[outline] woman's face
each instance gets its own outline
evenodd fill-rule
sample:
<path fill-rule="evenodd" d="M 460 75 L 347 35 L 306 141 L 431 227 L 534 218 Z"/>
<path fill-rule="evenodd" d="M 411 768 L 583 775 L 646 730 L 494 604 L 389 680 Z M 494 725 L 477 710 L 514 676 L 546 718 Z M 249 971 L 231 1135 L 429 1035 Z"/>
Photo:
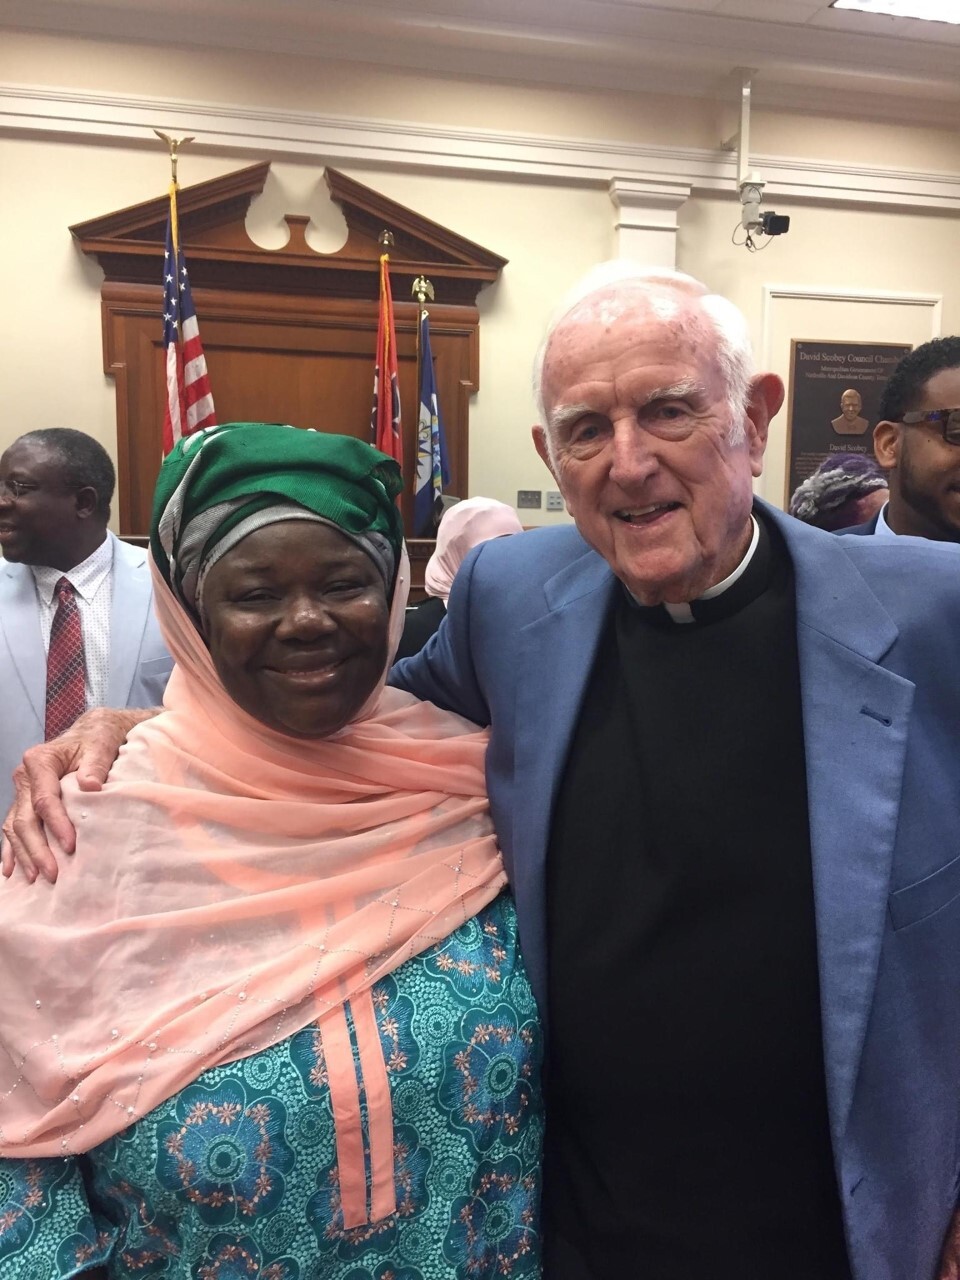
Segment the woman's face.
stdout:
<path fill-rule="evenodd" d="M 207 641 L 214 664 L 227 692 L 240 707 L 267 726 L 295 737 L 316 738 L 334 733 L 353 719 L 382 675 L 387 656 L 389 610 L 383 581 L 372 559 L 337 530 L 314 522 L 290 519 L 249 534 L 208 572 L 203 594 Z"/>

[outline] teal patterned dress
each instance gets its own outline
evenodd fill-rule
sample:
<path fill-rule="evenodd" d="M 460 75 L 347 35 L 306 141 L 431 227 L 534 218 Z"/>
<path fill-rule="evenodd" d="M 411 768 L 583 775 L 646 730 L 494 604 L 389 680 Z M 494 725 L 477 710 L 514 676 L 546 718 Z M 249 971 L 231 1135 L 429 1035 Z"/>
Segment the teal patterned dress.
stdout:
<path fill-rule="evenodd" d="M 127 1129 L 79 1159 L 0 1160 L 0 1277 L 4 1280 L 65 1280 L 99 1265 L 113 1278 L 158 1277 L 192 1280 L 476 1280 L 539 1276 L 539 1180 L 543 1125 L 540 1080 L 541 1039 L 535 1003 L 519 956 L 513 899 L 503 895 L 443 942 L 409 961 L 373 988 L 374 1005 L 392 1093 L 397 1213 L 379 1222 L 343 1230 L 330 1098 L 318 1034 L 312 1025 L 263 1053 L 211 1070 Z"/>

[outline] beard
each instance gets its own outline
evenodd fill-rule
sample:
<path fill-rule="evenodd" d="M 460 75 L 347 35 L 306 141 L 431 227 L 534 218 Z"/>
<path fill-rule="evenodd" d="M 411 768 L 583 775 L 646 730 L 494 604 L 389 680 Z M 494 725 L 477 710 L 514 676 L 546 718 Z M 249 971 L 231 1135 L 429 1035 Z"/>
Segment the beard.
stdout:
<path fill-rule="evenodd" d="M 898 468 L 899 489 L 902 502 L 908 509 L 914 528 L 907 532 L 930 539 L 960 543 L 960 503 L 956 519 L 951 519 L 944 509 L 944 493 L 939 493 L 931 487 L 931 483 L 936 477 L 922 471 L 913 464 L 910 448 L 901 451 Z"/>

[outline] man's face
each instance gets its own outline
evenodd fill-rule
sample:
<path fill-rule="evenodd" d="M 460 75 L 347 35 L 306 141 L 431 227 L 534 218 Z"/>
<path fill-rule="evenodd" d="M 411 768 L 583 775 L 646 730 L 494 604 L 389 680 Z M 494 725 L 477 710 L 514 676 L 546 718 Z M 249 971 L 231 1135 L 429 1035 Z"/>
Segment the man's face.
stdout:
<path fill-rule="evenodd" d="M 694 599 L 734 570 L 748 545 L 753 476 L 760 475 L 768 414 L 751 408 L 743 417 L 744 440 L 732 445 L 729 433 L 740 424 L 732 416 L 717 359 L 717 341 L 711 326 L 689 301 L 670 293 L 655 296 L 652 304 L 641 292 L 619 289 L 595 295 L 575 308 L 554 331 L 544 361 L 542 390 L 553 449 L 549 458 L 544 430 L 534 428 L 535 444 L 553 473 L 581 534 L 606 560 L 635 597 L 646 604 Z M 778 408 L 783 386 L 774 378 L 774 385 L 765 409 Z"/>
<path fill-rule="evenodd" d="M 14 442 L 0 458 L 0 534 L 0 550 L 8 561 L 59 568 L 69 568 L 76 563 L 76 549 L 79 526 L 88 511 L 91 490 L 73 491 L 66 482 L 58 455 L 37 441 L 23 440 Z"/>
<path fill-rule="evenodd" d="M 855 421 L 860 415 L 862 406 L 862 400 L 858 392 L 851 390 L 844 393 L 841 398 L 841 415 L 849 422 Z"/>
<path fill-rule="evenodd" d="M 891 487 L 896 486 L 910 523 L 908 532 L 936 540 L 960 541 L 960 447 L 944 441 L 940 423 L 899 426 L 899 448 L 895 472 L 891 478 Z M 923 399 L 915 408 L 925 411 L 960 407 L 960 367 L 941 371 L 930 378 L 925 387 Z"/>

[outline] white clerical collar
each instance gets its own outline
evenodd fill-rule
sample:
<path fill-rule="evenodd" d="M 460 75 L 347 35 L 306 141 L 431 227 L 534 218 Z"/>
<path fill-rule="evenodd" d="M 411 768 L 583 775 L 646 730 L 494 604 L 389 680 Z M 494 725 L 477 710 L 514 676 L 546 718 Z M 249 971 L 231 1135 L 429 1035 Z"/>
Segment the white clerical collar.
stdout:
<path fill-rule="evenodd" d="M 723 580 L 707 590 L 697 599 L 702 600 L 713 599 L 721 595 L 734 585 L 742 576 L 751 562 L 759 543 L 760 531 L 756 518 L 751 515 L 751 520 L 753 531 L 751 542 L 743 558 L 735 570 Z M 690 602 L 676 603 L 663 602 L 663 608 L 675 623 L 692 623 L 696 620 Z"/>

